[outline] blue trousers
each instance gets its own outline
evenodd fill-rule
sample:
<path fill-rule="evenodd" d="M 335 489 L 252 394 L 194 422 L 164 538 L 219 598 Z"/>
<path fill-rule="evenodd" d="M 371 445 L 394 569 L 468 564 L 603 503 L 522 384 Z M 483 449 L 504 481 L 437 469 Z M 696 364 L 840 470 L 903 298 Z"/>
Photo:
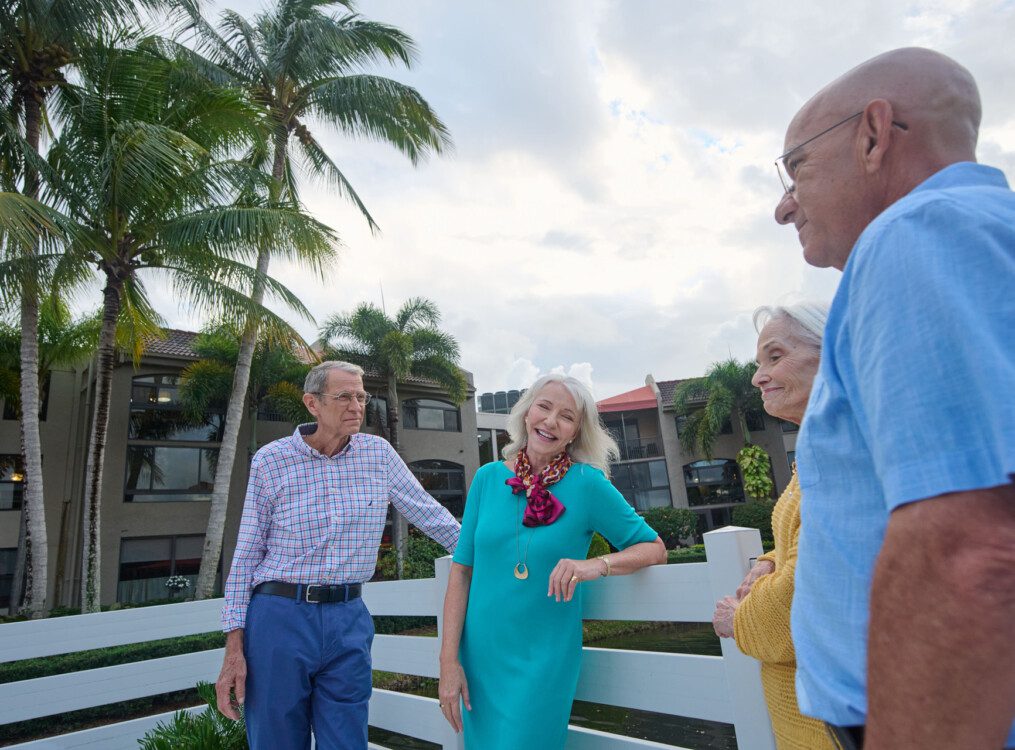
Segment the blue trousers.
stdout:
<path fill-rule="evenodd" d="M 368 705 L 371 692 L 371 648 L 374 632 L 372 619 L 361 597 L 342 603 L 312 603 L 271 595 L 255 594 L 249 603 L 244 638 L 244 652 L 247 664 L 246 694 L 244 708 L 250 750 L 309 750 L 312 728 L 318 750 L 367 750 Z"/>

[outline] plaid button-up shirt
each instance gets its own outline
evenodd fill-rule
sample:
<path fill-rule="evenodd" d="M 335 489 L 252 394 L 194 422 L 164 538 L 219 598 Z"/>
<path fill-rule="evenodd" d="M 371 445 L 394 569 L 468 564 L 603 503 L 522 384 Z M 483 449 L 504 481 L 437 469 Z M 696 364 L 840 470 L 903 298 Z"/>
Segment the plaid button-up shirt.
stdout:
<path fill-rule="evenodd" d="M 254 587 L 269 580 L 306 584 L 338 584 L 366 582 L 373 575 L 389 502 L 418 528 L 453 553 L 461 527 L 452 514 L 427 493 L 387 441 L 369 434 L 353 434 L 346 448 L 331 458 L 308 446 L 302 435 L 314 432 L 316 424 L 300 425 L 292 436 L 265 445 L 253 457 L 236 548 L 225 590 L 225 603 L 221 617 L 224 632 L 245 627 L 247 607 Z"/>

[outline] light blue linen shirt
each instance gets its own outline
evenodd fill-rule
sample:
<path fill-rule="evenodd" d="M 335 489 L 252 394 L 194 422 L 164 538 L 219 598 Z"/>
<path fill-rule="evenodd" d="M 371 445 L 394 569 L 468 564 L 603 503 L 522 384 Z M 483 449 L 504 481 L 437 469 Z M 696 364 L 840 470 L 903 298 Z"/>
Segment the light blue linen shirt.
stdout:
<path fill-rule="evenodd" d="M 821 362 L 797 444 L 796 458 L 802 494 L 802 522 L 791 622 L 798 663 L 797 695 L 803 713 L 840 725 L 864 724 L 866 713 L 866 643 L 872 574 L 891 511 L 903 504 L 945 494 L 1008 484 L 1015 473 L 1015 197 L 1001 171 L 973 163 L 958 163 L 941 170 L 881 214 L 860 236 L 848 261 L 829 314 Z M 1006 745 L 1015 748 L 1015 725 Z"/>

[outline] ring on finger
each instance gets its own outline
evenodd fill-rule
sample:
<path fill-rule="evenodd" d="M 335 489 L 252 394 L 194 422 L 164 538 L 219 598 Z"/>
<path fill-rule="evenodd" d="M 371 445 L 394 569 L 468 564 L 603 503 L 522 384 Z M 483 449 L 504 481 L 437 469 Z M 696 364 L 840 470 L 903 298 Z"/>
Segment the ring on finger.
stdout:
<path fill-rule="evenodd" d="M 573 574 L 570 580 L 570 583 L 574 583 L 580 581 L 579 576 L 575 574 L 574 576 Z"/>

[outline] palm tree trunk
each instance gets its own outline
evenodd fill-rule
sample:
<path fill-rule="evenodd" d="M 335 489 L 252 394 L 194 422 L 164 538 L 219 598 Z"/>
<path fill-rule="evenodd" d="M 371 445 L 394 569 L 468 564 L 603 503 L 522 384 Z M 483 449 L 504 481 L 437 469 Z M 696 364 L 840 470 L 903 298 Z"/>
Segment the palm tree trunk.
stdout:
<path fill-rule="evenodd" d="M 31 617 L 40 617 L 45 613 L 48 576 L 48 546 L 45 516 L 39 412 L 38 308 L 38 288 L 33 278 L 22 290 L 20 320 L 22 338 L 20 351 L 21 361 L 20 391 L 22 415 L 21 422 L 21 434 L 25 465 L 24 506 L 28 513 L 26 532 L 26 549 L 30 550 L 31 558 L 26 560 L 26 567 L 30 571 L 26 587 L 25 606 Z M 26 139 L 33 150 L 38 153 L 41 121 L 41 104 L 30 94 L 25 97 Z M 39 191 L 38 175 L 30 164 L 25 164 L 25 196 L 37 200 Z M 28 254 L 35 255 L 37 247 L 27 248 Z"/>
<path fill-rule="evenodd" d="M 16 616 L 21 608 L 25 588 L 26 570 L 30 556 L 30 541 L 27 535 L 28 510 L 23 501 L 19 522 L 19 532 L 16 556 L 11 585 L 8 612 L 10 616 Z"/>
<path fill-rule="evenodd" d="M 392 543 L 395 550 L 397 577 L 401 580 L 404 576 L 404 569 L 408 543 L 408 525 L 405 517 L 392 506 Z M 389 375 L 387 385 L 389 441 L 396 452 L 400 451 L 398 426 L 399 416 L 399 406 L 396 377 Z"/>
<path fill-rule="evenodd" d="M 241 339 L 227 411 L 215 474 L 212 497 L 195 594 L 196 600 L 211 597 L 220 560 L 231 481 L 244 405 L 249 384 L 252 360 L 260 321 L 253 315 L 248 319 Z M 257 273 L 251 293 L 251 301 L 256 305 L 262 305 L 264 294 L 264 285 L 261 280 L 267 275 L 270 257 L 267 247 L 258 252 Z M 284 131 L 276 132 L 273 177 L 278 184 L 283 179 L 287 142 L 287 136 Z"/>
<path fill-rule="evenodd" d="M 100 608 L 101 570 L 101 545 L 100 530 L 103 468 L 107 436 L 115 353 L 115 332 L 121 304 L 122 281 L 107 276 L 107 284 L 103 291 L 104 300 L 102 322 L 97 358 L 95 407 L 93 415 L 90 446 L 86 464 L 83 510 L 81 605 L 83 613 L 98 612 Z"/>

